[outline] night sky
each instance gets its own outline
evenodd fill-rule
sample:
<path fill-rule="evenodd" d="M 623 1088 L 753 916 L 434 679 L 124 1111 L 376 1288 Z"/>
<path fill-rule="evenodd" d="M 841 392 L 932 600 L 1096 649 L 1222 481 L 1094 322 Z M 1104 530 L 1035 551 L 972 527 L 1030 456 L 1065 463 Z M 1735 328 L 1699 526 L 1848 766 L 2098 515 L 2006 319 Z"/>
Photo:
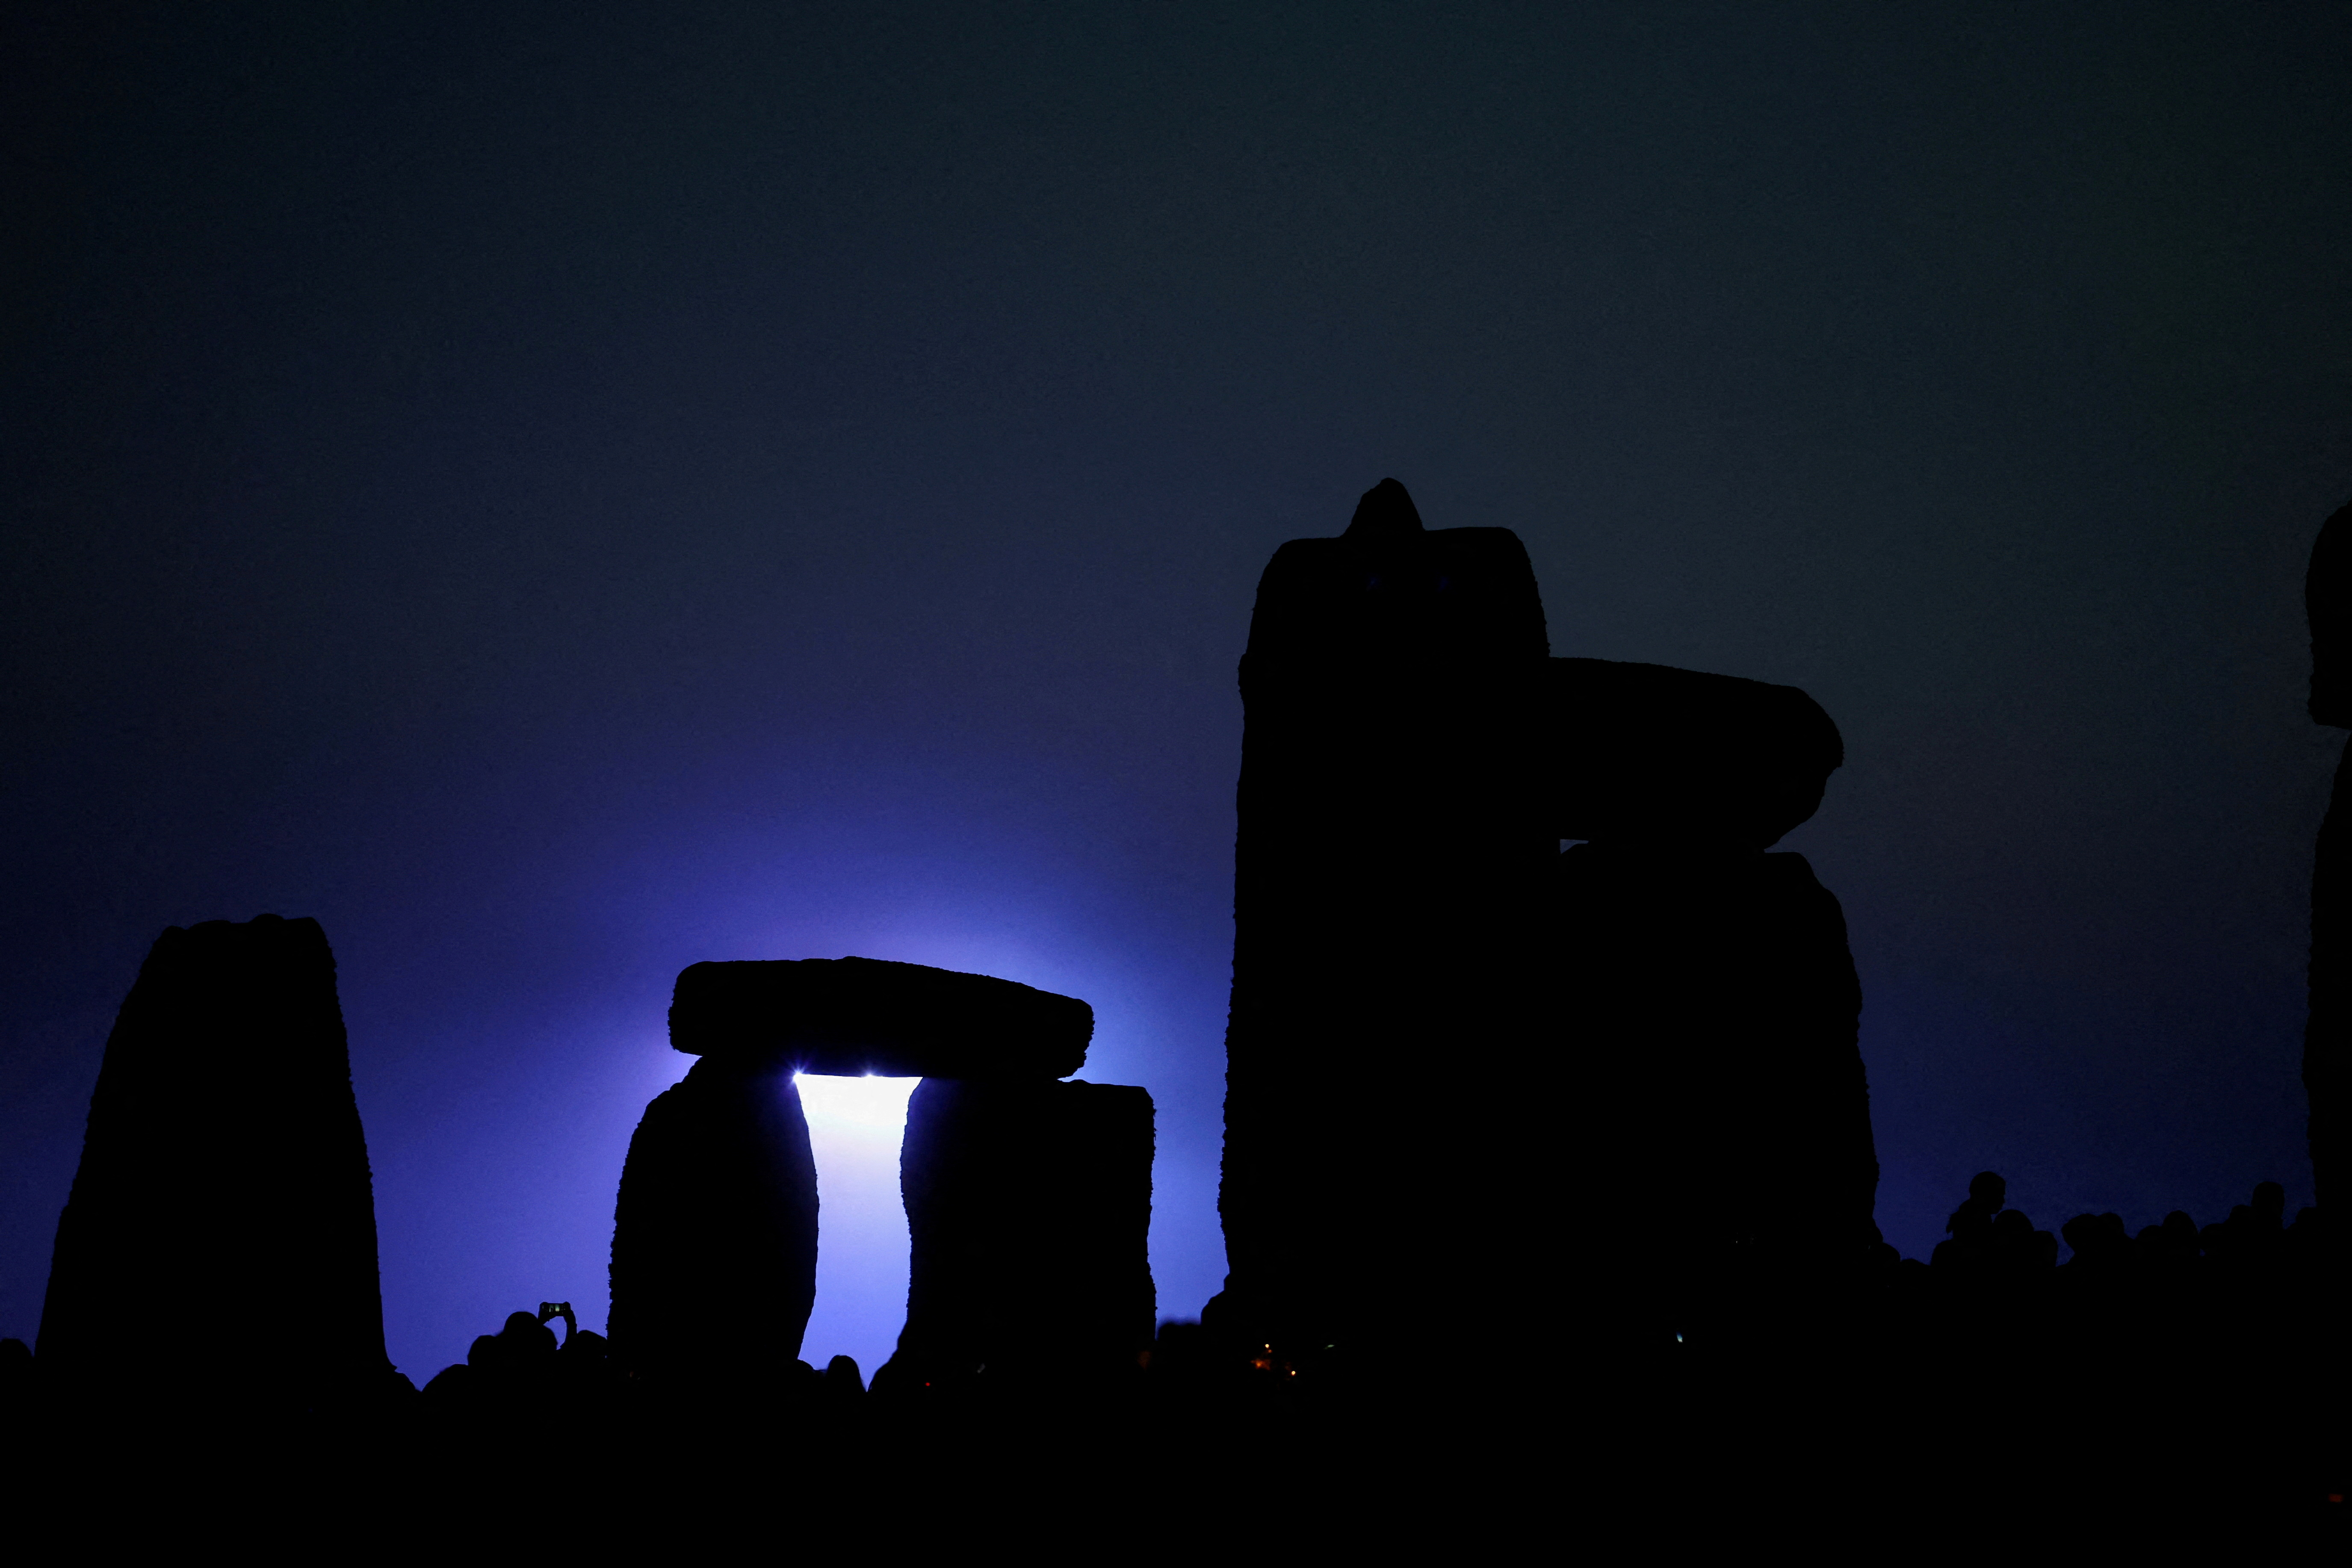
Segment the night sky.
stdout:
<path fill-rule="evenodd" d="M 1283 540 L 1339 531 L 1362 489 L 1395 475 L 1432 525 L 1512 527 L 1535 561 L 1556 654 L 1666 662 L 1803 686 L 1842 725 L 1849 760 L 1797 848 L 1845 905 L 1859 969 L 1887 1237 L 1921 1257 L 1980 1167 L 2045 1227 L 2084 1209 L 2216 1219 L 2265 1177 L 2310 1202 L 2298 1065 L 2311 847 L 2343 737 L 2307 721 L 2301 574 L 2321 519 L 2352 496 L 2352 11 L 2342 5 L 1882 5 L 99 6 L 15 7 L 0 51 L 7 167 L 0 429 L 0 1332 L 30 1339 L 107 1030 L 150 942 L 169 923 L 315 915 L 332 942 L 374 1170 L 391 1352 L 420 1382 L 513 1310 L 568 1297 L 599 1327 L 617 1173 L 644 1101 L 686 1069 L 663 1028 L 670 981 L 694 960 L 866 955 L 978 970 L 1089 999 L 1100 1021 L 1087 1078 L 1147 1086 L 1160 1107 L 1153 1256 L 1163 1315 L 1195 1314 L 1224 1268 L 1214 1212 L 1241 710 L 1234 681 L 1259 571 Z M 873 1359 L 898 1328 L 882 1205 L 828 1190 L 827 1279 L 806 1353 Z M 1479 1118 L 1555 1040 L 1437 1047 L 1403 1095 L 1426 1117 Z M 893 1132 L 863 1142 L 886 1183 Z"/>

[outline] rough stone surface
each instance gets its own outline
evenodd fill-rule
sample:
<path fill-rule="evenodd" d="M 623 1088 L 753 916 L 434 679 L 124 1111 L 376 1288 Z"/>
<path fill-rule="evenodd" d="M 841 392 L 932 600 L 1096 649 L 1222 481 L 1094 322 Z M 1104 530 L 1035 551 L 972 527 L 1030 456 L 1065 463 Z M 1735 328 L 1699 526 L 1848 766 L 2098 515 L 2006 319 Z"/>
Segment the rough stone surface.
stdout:
<path fill-rule="evenodd" d="M 609 1335 L 614 1353 L 633 1368 L 657 1379 L 693 1382 L 782 1374 L 796 1360 L 814 1301 L 818 1228 L 818 1191 L 808 1127 L 788 1061 L 709 1057 L 649 1104 L 630 1144 L 618 1194 L 612 1256 Z"/>
<path fill-rule="evenodd" d="M 214 1389 L 232 1368 L 238 1391 L 264 1401 L 301 1401 L 360 1392 L 393 1375 L 385 1356 L 370 1169 L 352 1080 L 332 954 L 317 921 L 265 915 L 248 922 L 213 921 L 164 931 L 145 960 L 108 1038 L 75 1182 L 59 1222 L 39 1335 L 38 1358 L 47 1371 L 76 1384 L 134 1384 L 163 1395 L 191 1377 Z"/>
<path fill-rule="evenodd" d="M 1662 666 L 1579 658 L 1551 659 L 1545 696 L 1553 752 L 1547 775 L 1547 805 L 1557 838 L 1704 843 L 1764 849 L 1816 813 L 1829 776 L 1844 760 L 1836 725 L 1811 698 L 1797 688 Z"/>
<path fill-rule="evenodd" d="M 1414 1282 L 1445 1278 L 1451 1300 L 1492 1295 L 1494 1271 L 1532 1232 L 1512 1219 L 1511 1194 L 1533 1194 L 1511 1163 L 1525 1158 L 1532 1131 L 1506 1124 L 1542 1099 L 1538 1089 L 1474 1127 L 1449 1114 L 1422 1115 L 1423 1085 L 1496 1069 L 1527 1073 L 1531 937 L 1556 847 L 1539 797 L 1539 690 L 1549 650 L 1534 576 L 1519 541 L 1500 528 L 1425 531 L 1402 486 L 1387 481 L 1366 495 L 1346 536 L 1286 542 L 1264 573 L 1240 677 L 1245 716 L 1236 846 L 1235 934 L 1221 1205 L 1231 1270 L 1218 1315 L 1246 1331 L 1307 1346 L 1383 1337 L 1432 1307 Z"/>
<path fill-rule="evenodd" d="M 816 1074 L 940 1077 L 1015 1075 L 1058 1079 L 1082 1068 L 1094 1024 L 1086 1002 L 1001 979 L 902 963 L 848 957 L 843 959 L 696 963 L 679 973 L 669 1016 L 672 1043 L 681 1053 L 768 1056 Z"/>
<path fill-rule="evenodd" d="M 908 1310 L 891 1375 L 925 1378 L 971 1373 L 1053 1379 L 1129 1371 L 1152 1340 L 1155 1300 L 1147 1252 L 1154 1131 L 1150 1097 L 1140 1088 L 1055 1081 L 930 1078 L 911 1097 L 900 1171 L 911 1239 Z"/>
<path fill-rule="evenodd" d="M 1797 854 L 1588 843 L 1560 855 L 1553 1013 L 1575 1091 L 1558 1133 L 1573 1163 L 1567 1184 L 1591 1224 L 1619 1234 L 1584 1240 L 1597 1257 L 1630 1258 L 1650 1247 L 1701 1263 L 1734 1246 L 1801 1253 L 1857 1249 L 1877 1239 L 1872 1218 L 1877 1172 L 1858 1036 L 1861 994 L 1840 906 Z"/>

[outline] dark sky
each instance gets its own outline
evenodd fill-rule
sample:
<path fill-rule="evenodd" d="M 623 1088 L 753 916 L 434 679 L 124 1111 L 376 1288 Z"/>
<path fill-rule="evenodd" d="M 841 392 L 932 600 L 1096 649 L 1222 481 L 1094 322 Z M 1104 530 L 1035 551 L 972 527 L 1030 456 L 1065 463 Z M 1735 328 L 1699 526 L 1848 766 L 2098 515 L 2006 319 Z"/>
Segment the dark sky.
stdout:
<path fill-rule="evenodd" d="M 1997 1167 L 2040 1225 L 2086 1208 L 2215 1218 L 2266 1176 L 2309 1202 L 2297 1077 L 2309 854 L 2341 738 L 2307 722 L 2300 574 L 2320 520 L 2352 495 L 2352 11 L 2341 5 L 2095 6 L 383 6 L 16 7 L 7 38 L 0 759 L 0 1333 L 30 1336 L 110 1016 L 163 926 L 267 911 L 319 917 L 334 944 L 375 1174 L 393 1354 L 421 1378 L 515 1307 L 568 1295 L 601 1322 L 613 1188 L 643 1101 L 684 1068 L 662 1031 L 669 980 L 696 959 L 867 954 L 978 969 L 1089 998 L 1101 1022 L 1087 1077 L 1148 1086 L 1160 1107 L 1155 1261 L 1165 1312 L 1195 1312 L 1223 1272 L 1214 1211 L 1240 707 L 1233 681 L 1259 570 L 1284 539 L 1338 531 L 1367 485 L 1402 479 L 1431 525 L 1515 528 L 1536 562 L 1556 653 L 1660 661 L 1802 685 L 1840 721 L 1850 758 L 1798 848 L 1846 905 L 1860 970 L 1888 1237 L 1920 1256 L 1976 1169 Z M 1494 1041 L 1398 1086 L 1423 1115 L 1477 1118 L 1549 1043 Z"/>

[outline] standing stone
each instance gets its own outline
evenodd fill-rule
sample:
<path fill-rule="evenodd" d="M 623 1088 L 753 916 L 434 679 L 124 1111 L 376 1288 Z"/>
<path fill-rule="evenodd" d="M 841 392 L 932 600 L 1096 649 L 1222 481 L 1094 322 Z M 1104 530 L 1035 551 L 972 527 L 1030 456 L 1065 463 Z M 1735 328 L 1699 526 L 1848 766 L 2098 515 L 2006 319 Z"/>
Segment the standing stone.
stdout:
<path fill-rule="evenodd" d="M 385 1355 L 371 1177 L 329 944 L 316 921 L 264 915 L 242 924 L 223 921 L 166 930 L 152 947 L 116 1019 L 92 1099 L 81 1162 L 59 1223 L 37 1345 L 44 1371 L 75 1387 L 165 1396 L 192 1391 L 281 1407 L 381 1389 L 393 1375 Z"/>
<path fill-rule="evenodd" d="M 1841 909 L 1801 855 L 1717 847 L 1622 845 L 1600 840 L 1573 847 L 1560 858 L 1558 1007 L 1575 1095 L 1563 1144 L 1572 1152 L 1591 1254 L 1625 1261 L 1655 1249 L 1702 1263 L 1737 1247 L 1789 1258 L 1853 1255 L 1876 1237 L 1872 1217 L 1878 1173 L 1857 1036 L 1862 996 Z"/>
<path fill-rule="evenodd" d="M 1155 1297 L 1147 1252 L 1154 1129 L 1150 1097 L 1140 1088 L 1033 1079 L 929 1078 L 910 1099 L 900 1170 L 911 1243 L 908 1319 L 894 1358 L 893 1378 L 928 1380 L 977 1373 L 1026 1380 L 1085 1379 L 1133 1369 L 1153 1336 Z"/>
<path fill-rule="evenodd" d="M 2302 1074 L 2307 1099 L 2307 1127 L 2316 1202 L 2324 1212 L 2340 1205 L 2352 1182 L 2352 784 L 2347 784 L 2347 761 L 2340 759 L 2327 811 L 2318 835 L 2312 890 L 2312 933 L 2308 972 L 2308 1010 Z M 2352 505 L 2327 519 L 2314 549 L 2305 589 L 2314 658 L 2308 712 L 2315 723 L 2352 729 Z"/>
<path fill-rule="evenodd" d="M 609 1334 L 616 1356 L 656 1380 L 708 1385 L 785 1373 L 796 1361 L 814 1302 L 818 1238 L 818 1192 L 809 1131 L 789 1061 L 752 1054 L 709 1056 L 649 1104 L 630 1144 L 618 1194 L 612 1256 Z"/>
<path fill-rule="evenodd" d="M 1482 527 L 1427 532 L 1402 486 L 1387 479 L 1364 496 L 1344 536 L 1285 543 L 1262 577 L 1240 681 L 1245 712 L 1236 853 L 1234 971 L 1227 1044 L 1226 1134 L 1220 1199 L 1231 1272 L 1216 1314 L 1224 1324 L 1306 1352 L 1428 1330 L 1427 1311 L 1458 1304 L 1475 1321 L 1511 1274 L 1549 1246 L 1524 1164 L 1538 1153 L 1541 1060 L 1530 1058 L 1527 985 L 1536 911 L 1555 848 L 1538 798 L 1538 687 L 1548 653 L 1543 615 L 1527 553 L 1509 531 Z"/>
<path fill-rule="evenodd" d="M 1552 996 L 1573 1095 L 1575 1189 L 1594 1195 L 1587 1213 L 1588 1252 L 1656 1273 L 1664 1258 L 1704 1264 L 1737 1248 L 1786 1257 L 1853 1256 L 1877 1237 L 1872 1217 L 1878 1173 L 1858 1039 L 1861 993 L 1841 909 L 1800 855 L 1763 851 L 1813 814 L 1843 750 L 1833 722 L 1798 689 L 1655 666 L 1555 659 L 1549 689 L 1555 744 L 1549 798 L 1559 836 L 1584 840 L 1559 857 Z"/>

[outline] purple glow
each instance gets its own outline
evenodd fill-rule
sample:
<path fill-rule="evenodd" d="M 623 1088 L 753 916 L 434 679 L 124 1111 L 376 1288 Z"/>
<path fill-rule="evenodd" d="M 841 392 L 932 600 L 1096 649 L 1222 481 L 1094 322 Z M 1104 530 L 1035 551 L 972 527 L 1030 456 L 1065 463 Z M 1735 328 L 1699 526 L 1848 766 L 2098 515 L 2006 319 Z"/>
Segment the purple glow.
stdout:
<path fill-rule="evenodd" d="M 898 1158 L 909 1099 L 919 1079 L 876 1077 L 847 1078 L 802 1074 L 795 1079 L 808 1122 L 818 1173 L 820 1221 L 815 1303 L 803 1343 L 803 1358 L 820 1369 L 835 1354 L 850 1354 L 868 1379 L 892 1351 L 904 1319 L 910 1241 L 898 1184 Z"/>

